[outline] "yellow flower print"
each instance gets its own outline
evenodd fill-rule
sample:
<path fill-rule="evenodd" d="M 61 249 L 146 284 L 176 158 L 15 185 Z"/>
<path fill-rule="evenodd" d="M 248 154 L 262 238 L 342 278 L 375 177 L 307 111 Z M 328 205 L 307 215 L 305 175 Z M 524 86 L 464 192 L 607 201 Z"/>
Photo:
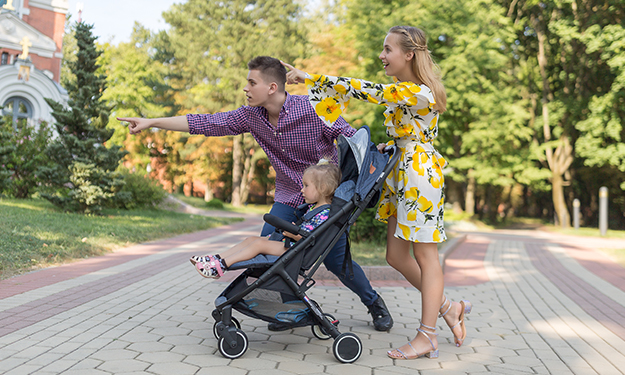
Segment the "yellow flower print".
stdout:
<path fill-rule="evenodd" d="M 412 201 L 416 201 L 417 200 L 419 196 L 419 192 L 417 188 L 415 187 L 413 187 L 411 188 L 405 192 L 405 198 L 408 200 Z"/>
<path fill-rule="evenodd" d="M 390 202 L 386 202 L 388 203 L 381 204 L 378 210 L 379 213 L 381 217 L 389 217 L 391 214 L 392 207 L 392 203 Z"/>
<path fill-rule="evenodd" d="M 334 88 L 339 94 L 344 95 L 347 93 L 347 89 L 343 85 L 339 84 L 335 85 L 334 85 L 333 89 Z"/>
<path fill-rule="evenodd" d="M 402 110 L 398 108 L 394 113 L 393 115 L 394 123 L 396 124 L 400 124 L 402 120 L 404 114 Z"/>
<path fill-rule="evenodd" d="M 408 212 L 407 216 L 407 220 L 412 221 L 416 221 L 417 210 L 412 210 Z"/>
<path fill-rule="evenodd" d="M 328 97 L 321 101 L 315 106 L 315 110 L 318 116 L 325 118 L 329 122 L 333 123 L 337 120 L 341 113 L 340 107 L 337 101 L 334 98 Z"/>
<path fill-rule="evenodd" d="M 435 188 L 440 188 L 442 184 L 442 179 L 437 178 L 433 176 L 431 177 L 430 178 L 430 184 Z"/>
<path fill-rule="evenodd" d="M 430 125 L 430 129 L 432 129 L 436 127 L 438 118 L 436 117 L 435 117 L 431 120 Z M 429 110 L 428 108 L 428 112 L 429 114 Z"/>
<path fill-rule="evenodd" d="M 403 169 L 401 169 L 396 172 L 397 182 L 401 182 L 403 185 L 406 181 L 406 175 L 404 170 Z"/>
<path fill-rule="evenodd" d="M 445 160 L 443 156 L 437 158 L 438 164 L 440 168 L 444 168 L 447 164 L 446 158 Z"/>
<path fill-rule="evenodd" d="M 367 94 L 367 100 L 372 103 L 375 104 L 379 104 L 379 101 L 375 98 L 373 97 L 369 94 Z"/>
<path fill-rule="evenodd" d="M 417 110 L 417 114 L 422 115 L 420 116 L 425 116 L 429 114 L 430 113 L 430 109 L 426 107 L 427 108 L 424 108 Z"/>
<path fill-rule="evenodd" d="M 434 231 L 433 236 L 433 241 L 436 242 L 440 242 L 440 233 L 438 229 Z"/>
<path fill-rule="evenodd" d="M 444 197 L 441 197 L 441 198 L 437 206 L 438 209 L 439 207 L 439 209 L 443 206 L 444 202 Z"/>
<path fill-rule="evenodd" d="M 424 176 L 425 174 L 425 169 L 419 161 L 418 157 L 417 159 L 416 157 L 414 160 L 413 158 L 412 166 L 415 171 L 421 176 Z"/>
<path fill-rule="evenodd" d="M 361 82 L 359 80 L 355 79 L 351 79 L 350 83 L 352 87 L 356 90 L 360 91 L 361 89 Z"/>
<path fill-rule="evenodd" d="M 404 83 L 406 82 L 402 83 L 402 86 L 406 87 L 411 93 L 418 93 L 422 90 L 420 86 L 413 83 Z"/>
<path fill-rule="evenodd" d="M 398 102 L 403 98 L 401 94 L 397 89 L 398 88 L 394 85 L 390 85 L 384 88 L 383 98 L 389 102 L 394 102 L 394 103 Z"/>
<path fill-rule="evenodd" d="M 398 223 L 398 225 L 402 232 L 405 239 L 409 239 L 410 237 L 410 227 L 402 224 L 400 223 Z"/>
<path fill-rule="evenodd" d="M 422 164 L 425 164 L 429 159 L 429 155 L 425 152 L 423 152 L 419 154 L 421 161 Z"/>
<path fill-rule="evenodd" d="M 433 208 L 433 204 L 424 196 L 420 196 L 417 202 L 418 202 L 418 209 L 422 212 L 427 213 L 431 212 Z"/>

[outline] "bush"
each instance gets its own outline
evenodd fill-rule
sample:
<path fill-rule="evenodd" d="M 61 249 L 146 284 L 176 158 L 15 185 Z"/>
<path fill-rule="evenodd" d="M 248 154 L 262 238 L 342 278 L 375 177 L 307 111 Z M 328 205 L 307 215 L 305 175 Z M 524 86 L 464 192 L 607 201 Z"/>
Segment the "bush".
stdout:
<path fill-rule="evenodd" d="M 0 118 L 0 192 L 4 192 L 9 196 L 22 199 L 28 198 L 35 192 L 42 181 L 42 177 L 38 172 L 39 168 L 47 164 L 48 160 L 44 152 L 51 136 L 51 130 L 45 121 L 37 126 L 32 126 L 25 120 L 21 120 L 14 124 L 10 118 Z"/>
<path fill-rule="evenodd" d="M 126 169 L 121 170 L 125 184 L 113 199 L 114 207 L 120 208 L 131 209 L 147 207 L 154 207 L 163 201 L 166 197 L 167 193 L 159 183 L 142 174 L 136 173 L 132 173 Z"/>
<path fill-rule="evenodd" d="M 213 198 L 213 199 L 205 203 L 208 208 L 219 209 L 224 209 L 224 203 L 220 200 L 216 198 Z"/>
<path fill-rule="evenodd" d="M 350 239 L 355 242 L 370 242 L 376 244 L 386 244 L 387 224 L 379 221 L 375 219 L 376 207 L 364 210 L 350 230 Z"/>

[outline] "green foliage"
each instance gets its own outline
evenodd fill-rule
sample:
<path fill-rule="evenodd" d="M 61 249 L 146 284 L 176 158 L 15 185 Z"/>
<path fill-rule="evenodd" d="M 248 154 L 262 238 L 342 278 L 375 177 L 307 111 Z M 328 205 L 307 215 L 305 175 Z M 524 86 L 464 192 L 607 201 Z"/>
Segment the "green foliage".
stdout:
<path fill-rule="evenodd" d="M 206 207 L 213 209 L 220 209 L 220 210 L 224 209 L 224 202 L 219 199 L 215 198 L 214 198 L 207 202 L 206 203 Z"/>
<path fill-rule="evenodd" d="M 131 172 L 123 168 L 122 172 L 124 179 L 124 184 L 117 196 L 113 206 L 126 209 L 147 208 L 152 208 L 159 204 L 167 197 L 167 193 L 159 183 L 151 179 L 146 175 Z"/>
<path fill-rule="evenodd" d="M 245 97 L 241 89 L 245 84 L 247 75 L 247 62 L 257 55 L 270 55 L 289 62 L 306 54 L 306 40 L 300 24 L 301 9 L 297 2 L 292 0 L 229 0 L 225 1 L 209 0 L 190 0 L 180 4 L 175 4 L 163 14 L 165 21 L 172 26 L 167 35 L 167 50 L 171 52 L 171 68 L 182 77 L 180 84 L 186 86 L 186 98 L 182 104 L 187 108 L 205 108 L 210 111 L 219 111 L 225 108 L 233 109 L 245 103 Z"/>
<path fill-rule="evenodd" d="M 30 125 L 25 119 L 13 124 L 10 118 L 0 118 L 0 192 L 16 198 L 29 198 L 43 181 L 37 169 L 49 163 L 44 151 L 51 137 L 51 131 L 47 123 L 41 123 L 36 126 Z"/>
<path fill-rule="evenodd" d="M 367 209 L 361 213 L 355 224 L 350 228 L 350 238 L 356 242 L 369 242 L 379 244 L 386 243 L 387 224 L 379 221 L 375 219 L 376 209 Z"/>
<path fill-rule="evenodd" d="M 106 86 L 106 76 L 98 73 L 99 66 L 97 60 L 101 53 L 95 46 L 95 38 L 91 33 L 92 26 L 79 22 L 75 27 L 75 35 L 78 48 L 75 61 L 68 64 L 75 76 L 75 81 L 68 82 L 69 108 L 51 100 L 47 100 L 55 116 L 58 136 L 47 146 L 46 153 L 52 162 L 52 166 L 40 168 L 40 173 L 47 179 L 47 187 L 42 196 L 63 209 L 85 212 L 98 212 L 105 202 L 113 197 L 119 190 L 123 182 L 120 175 L 115 171 L 124 153 L 119 146 L 106 147 L 105 143 L 112 137 L 113 130 L 106 129 L 110 109 L 101 98 Z"/>

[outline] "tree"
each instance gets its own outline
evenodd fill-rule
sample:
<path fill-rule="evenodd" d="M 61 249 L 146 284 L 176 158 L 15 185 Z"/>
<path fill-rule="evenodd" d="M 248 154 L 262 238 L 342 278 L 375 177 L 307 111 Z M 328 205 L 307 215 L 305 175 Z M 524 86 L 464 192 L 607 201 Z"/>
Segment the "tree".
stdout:
<path fill-rule="evenodd" d="M 85 212 L 98 212 L 104 204 L 114 199 L 123 182 L 121 175 L 115 172 L 124 153 L 119 146 L 106 147 L 105 143 L 111 138 L 113 131 L 106 128 L 110 110 L 101 98 L 106 86 L 106 76 L 99 73 L 98 59 L 102 52 L 96 48 L 95 42 L 97 38 L 91 33 L 92 26 L 81 22 L 75 25 L 75 35 L 77 46 L 76 60 L 68 64 L 76 79 L 69 82 L 67 88 L 69 95 L 68 108 L 51 100 L 46 100 L 52 109 L 58 136 L 46 149 L 46 153 L 53 162 L 53 166 L 40 169 L 48 182 L 48 191 L 41 195 L 54 204 L 66 210 Z"/>
<path fill-rule="evenodd" d="M 180 78 L 172 83 L 181 89 L 180 103 L 185 109 L 206 112 L 231 110 L 245 104 L 245 97 L 241 89 L 245 85 L 247 73 L 247 62 L 257 55 L 270 55 L 289 61 L 305 54 L 305 37 L 299 25 L 301 10 L 294 0 L 239 0 L 217 1 L 191 0 L 185 3 L 173 5 L 169 11 L 164 13 L 165 20 L 172 26 L 168 33 L 169 48 L 173 53 L 170 61 L 172 70 L 180 73 Z M 232 204 L 239 205 L 243 204 L 249 182 L 253 175 L 250 171 L 253 165 L 252 160 L 257 145 L 249 139 L 249 135 L 242 135 L 234 138 L 232 149 L 234 157 Z"/>
<path fill-rule="evenodd" d="M 570 225 L 569 205 L 572 199 L 568 199 L 564 189 L 570 185 L 575 171 L 570 168 L 575 162 L 575 156 L 591 157 L 587 165 L 597 165 L 597 160 L 587 146 L 598 145 L 595 141 L 587 142 L 600 132 L 604 125 L 598 125 L 597 119 L 606 120 L 612 130 L 617 122 L 622 124 L 623 112 L 613 111 L 603 104 L 611 102 L 613 88 L 619 92 L 617 59 L 611 58 L 616 55 L 610 47 L 618 47 L 610 41 L 623 26 L 623 1 L 607 1 L 570 2 L 548 1 L 538 3 L 533 1 L 504 2 L 510 18 L 514 19 L 518 39 L 523 48 L 518 55 L 528 65 L 526 83 L 528 88 L 540 106 L 536 106 L 537 115 L 541 117 L 539 133 L 535 137 L 545 155 L 543 159 L 552 172 L 551 178 L 553 203 L 559 223 L 566 227 Z M 618 106 L 618 100 L 612 104 Z M 583 140 L 578 142 L 580 134 Z"/>

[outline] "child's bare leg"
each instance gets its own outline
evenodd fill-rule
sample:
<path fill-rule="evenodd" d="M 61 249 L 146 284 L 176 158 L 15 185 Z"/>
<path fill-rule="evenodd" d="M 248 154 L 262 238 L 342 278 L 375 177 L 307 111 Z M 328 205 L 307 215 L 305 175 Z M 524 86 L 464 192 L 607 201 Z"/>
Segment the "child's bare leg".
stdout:
<path fill-rule="evenodd" d="M 286 249 L 283 242 L 275 241 L 271 241 L 266 237 L 255 237 L 253 241 L 245 241 L 247 246 L 238 247 L 238 251 L 234 252 L 228 251 L 229 254 L 224 253 L 220 255 L 224 260 L 228 266 L 241 261 L 249 260 L 259 254 L 273 255 L 278 256 L 282 255 Z"/>
<path fill-rule="evenodd" d="M 258 240 L 264 237 L 260 237 L 256 236 L 254 237 L 249 237 L 225 251 L 219 254 L 222 259 L 224 259 L 231 256 L 248 247 Z"/>

